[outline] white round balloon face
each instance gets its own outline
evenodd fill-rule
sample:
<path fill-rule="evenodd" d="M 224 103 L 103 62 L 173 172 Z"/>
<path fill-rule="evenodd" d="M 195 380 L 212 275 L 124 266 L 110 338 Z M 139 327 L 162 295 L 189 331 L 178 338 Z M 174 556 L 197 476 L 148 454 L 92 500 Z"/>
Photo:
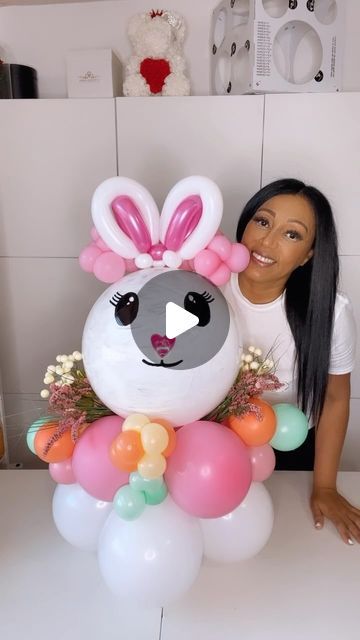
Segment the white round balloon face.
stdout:
<path fill-rule="evenodd" d="M 132 413 L 143 413 L 152 418 L 159 417 L 167 419 L 177 426 L 202 418 L 221 402 L 230 388 L 238 371 L 240 350 L 238 333 L 232 311 L 219 289 L 196 273 L 163 268 L 152 268 L 130 274 L 108 288 L 97 301 L 90 312 L 84 328 L 82 349 L 86 374 L 96 394 L 115 413 L 124 417 Z M 198 322 L 196 326 L 171 339 L 166 336 L 166 302 L 172 302 L 183 310 L 196 316 Z"/>

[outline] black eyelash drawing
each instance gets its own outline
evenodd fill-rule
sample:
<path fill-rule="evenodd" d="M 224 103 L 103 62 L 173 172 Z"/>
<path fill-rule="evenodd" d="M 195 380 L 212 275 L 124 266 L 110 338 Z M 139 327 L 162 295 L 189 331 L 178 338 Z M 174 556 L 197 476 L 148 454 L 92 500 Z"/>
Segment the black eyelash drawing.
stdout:
<path fill-rule="evenodd" d="M 118 292 L 116 293 L 115 293 L 109 302 L 114 306 L 116 307 L 118 303 L 121 299 L 123 296 Z"/>
<path fill-rule="evenodd" d="M 200 294 L 209 304 L 214 301 L 214 297 L 212 297 L 212 295 L 205 291 L 201 294 Z"/>

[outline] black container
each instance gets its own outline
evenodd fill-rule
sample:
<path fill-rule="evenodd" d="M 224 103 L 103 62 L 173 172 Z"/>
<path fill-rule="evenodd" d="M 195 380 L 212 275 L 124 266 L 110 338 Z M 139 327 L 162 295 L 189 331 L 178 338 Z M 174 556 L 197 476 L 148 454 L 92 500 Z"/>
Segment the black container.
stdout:
<path fill-rule="evenodd" d="M 13 98 L 17 99 L 32 98 L 38 98 L 37 73 L 35 69 L 27 66 L 15 64 L 8 64 L 2 63 L 0 66 L 0 99 L 9 99 Z"/>

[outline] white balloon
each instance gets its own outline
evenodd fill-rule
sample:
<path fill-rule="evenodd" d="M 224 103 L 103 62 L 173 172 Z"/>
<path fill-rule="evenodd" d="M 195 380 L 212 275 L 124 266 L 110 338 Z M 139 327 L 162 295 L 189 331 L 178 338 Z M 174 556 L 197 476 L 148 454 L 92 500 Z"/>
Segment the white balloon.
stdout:
<path fill-rule="evenodd" d="M 153 263 L 153 259 L 150 254 L 143 253 L 138 255 L 135 259 L 135 264 L 139 269 L 143 269 L 151 267 Z"/>
<path fill-rule="evenodd" d="M 159 242 L 159 212 L 156 204 L 152 196 L 147 189 L 137 182 L 129 178 L 123 177 L 114 177 L 106 180 L 99 185 L 95 191 L 92 200 L 92 215 L 94 224 L 101 237 L 112 250 L 125 258 L 135 258 L 139 253 L 137 248 L 131 239 L 122 230 L 116 221 L 111 209 L 111 204 L 117 196 L 128 196 L 137 206 L 148 229 L 153 245 Z"/>
<path fill-rule="evenodd" d="M 160 240 L 164 243 L 167 230 L 173 215 L 180 203 L 188 197 L 192 195 L 199 195 L 202 201 L 203 207 L 202 215 L 198 224 L 194 230 L 179 249 L 179 253 L 182 258 L 187 260 L 193 258 L 198 252 L 206 247 L 214 236 L 220 226 L 223 210 L 223 201 L 222 194 L 217 184 L 207 177 L 194 175 L 183 179 L 176 183 L 167 196 L 163 206 L 160 221 Z"/>
<path fill-rule="evenodd" d="M 156 506 L 149 506 L 136 521 L 123 521 L 113 512 L 106 522 L 99 539 L 98 554 L 100 570 L 107 585 L 118 597 L 151 607 L 158 607 L 172 602 L 188 590 L 197 577 L 201 564 L 203 552 L 203 544 L 201 530 L 198 520 L 184 513 L 168 496 L 164 502 Z"/>
<path fill-rule="evenodd" d="M 167 267 L 144 270 L 129 274 L 106 289 L 95 303 L 88 316 L 83 333 L 82 352 L 86 373 L 92 387 L 101 401 L 116 414 L 125 417 L 132 413 L 141 413 L 151 417 L 161 417 L 168 420 L 177 426 L 200 419 L 207 414 L 223 400 L 232 385 L 240 366 L 239 337 L 233 313 L 230 308 L 230 324 L 227 336 L 223 345 L 210 361 L 196 367 L 172 370 L 162 367 L 150 367 L 143 364 L 144 355 L 135 342 L 130 325 L 120 327 L 114 319 L 114 307 L 109 302 L 115 296 L 131 292 L 138 293 L 146 283 L 160 274 L 170 272 Z M 146 328 L 147 317 L 144 313 L 143 321 Z M 162 312 L 160 308 L 159 313 L 160 321 Z"/>
<path fill-rule="evenodd" d="M 221 563 L 229 563 L 238 562 L 252 557 L 259 553 L 269 540 L 272 531 L 274 518 L 273 505 L 269 492 L 262 483 L 252 482 L 248 493 L 241 504 L 232 512 L 220 518 L 212 519 L 204 519 L 200 521 L 204 539 L 204 555 L 211 560 Z"/>
<path fill-rule="evenodd" d="M 86 551 L 96 551 L 100 532 L 112 508 L 112 503 L 99 500 L 91 496 L 78 484 L 63 485 L 59 484 L 56 488 L 54 493 L 52 506 L 54 522 L 59 532 L 65 540 L 74 546 Z"/>
<path fill-rule="evenodd" d="M 181 266 L 182 260 L 181 256 L 177 253 L 173 251 L 167 250 L 166 250 L 163 255 L 164 264 L 169 267 L 172 268 L 178 268 Z"/>

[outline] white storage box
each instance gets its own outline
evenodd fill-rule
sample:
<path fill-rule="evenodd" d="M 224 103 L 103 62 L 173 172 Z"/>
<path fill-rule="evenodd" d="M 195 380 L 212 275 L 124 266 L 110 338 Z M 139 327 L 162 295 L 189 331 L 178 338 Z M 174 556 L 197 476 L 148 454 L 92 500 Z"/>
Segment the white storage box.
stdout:
<path fill-rule="evenodd" d="M 120 61 L 111 49 L 92 49 L 90 50 L 77 50 L 69 51 L 67 55 L 67 89 L 69 98 L 113 97 L 122 95 L 122 69 Z"/>
<path fill-rule="evenodd" d="M 213 94 L 231 94 L 279 92 L 327 92 L 340 90 L 344 31 L 344 2 L 340 0 L 223 0 L 213 12 L 210 44 L 211 48 L 211 82 Z"/>

